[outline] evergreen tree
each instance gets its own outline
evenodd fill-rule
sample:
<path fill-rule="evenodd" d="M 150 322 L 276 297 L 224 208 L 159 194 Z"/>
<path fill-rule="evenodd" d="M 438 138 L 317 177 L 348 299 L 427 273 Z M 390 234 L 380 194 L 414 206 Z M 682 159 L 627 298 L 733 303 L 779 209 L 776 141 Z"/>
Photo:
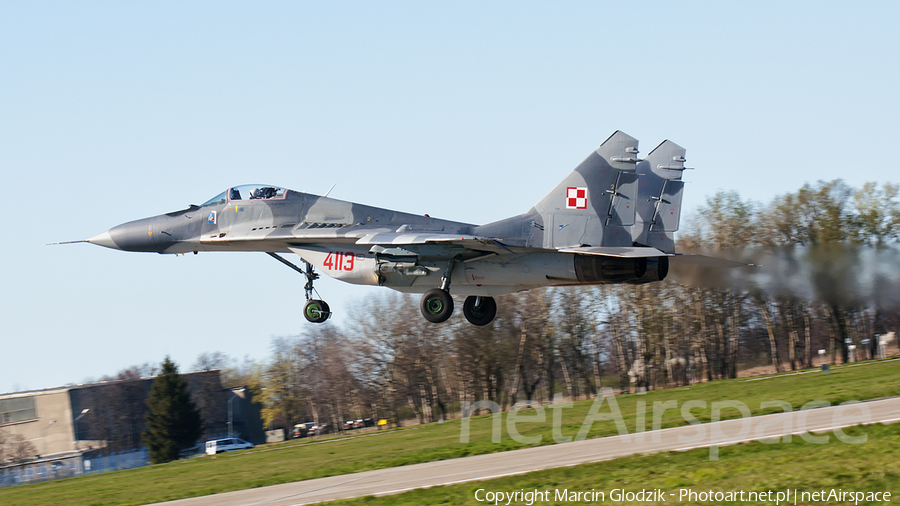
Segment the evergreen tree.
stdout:
<path fill-rule="evenodd" d="M 201 434 L 202 426 L 200 414 L 190 397 L 185 379 L 178 373 L 177 367 L 168 356 L 162 364 L 162 370 L 154 380 L 147 400 L 146 429 L 142 434 L 143 440 L 149 451 L 152 463 L 163 463 L 178 459 L 180 451 L 194 445 Z"/>

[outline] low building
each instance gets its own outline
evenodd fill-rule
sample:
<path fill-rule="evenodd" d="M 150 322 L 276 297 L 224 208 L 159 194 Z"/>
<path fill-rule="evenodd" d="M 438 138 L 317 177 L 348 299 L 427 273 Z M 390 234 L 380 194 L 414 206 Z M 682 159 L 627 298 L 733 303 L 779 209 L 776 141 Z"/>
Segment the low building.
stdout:
<path fill-rule="evenodd" d="M 70 392 L 74 387 L 60 387 L 40 390 L 11 393 L 0 395 L 0 430 L 6 435 L 0 435 L 2 446 L 0 460 L 16 460 L 26 457 L 24 447 L 31 446 L 31 457 L 52 455 L 77 451 L 74 435 L 75 431 L 75 416 L 72 411 Z"/>
<path fill-rule="evenodd" d="M 123 456 L 142 452 L 141 435 L 145 428 L 146 404 L 153 378 L 130 379 L 11 393 L 0 394 L 0 486 L 26 481 L 35 481 L 104 470 L 99 463 L 112 462 L 116 468 L 133 467 L 146 463 L 146 455 L 142 459 Z M 259 408 L 246 388 L 222 389 L 218 370 L 183 374 L 194 401 L 201 413 L 204 426 L 204 438 L 223 437 L 231 434 L 257 444 L 265 443 Z"/>

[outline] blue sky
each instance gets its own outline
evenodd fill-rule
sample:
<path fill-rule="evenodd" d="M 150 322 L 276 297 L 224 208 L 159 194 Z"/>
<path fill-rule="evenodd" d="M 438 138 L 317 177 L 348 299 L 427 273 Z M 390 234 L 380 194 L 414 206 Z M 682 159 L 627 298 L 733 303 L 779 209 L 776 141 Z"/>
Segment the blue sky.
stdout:
<path fill-rule="evenodd" d="M 819 179 L 843 178 L 853 185 L 900 180 L 891 162 L 883 160 L 898 136 L 900 53 L 895 24 L 900 12 L 898 2 L 546 2 L 366 2 L 0 2 L 0 160 L 6 197 L 0 268 L 0 391 L 75 383 L 169 355 L 185 368 L 204 350 L 265 359 L 271 336 L 293 335 L 302 329 L 303 278 L 260 253 L 208 254 L 181 257 L 125 253 L 83 244 L 51 247 L 45 243 L 87 238 L 122 222 L 185 208 L 240 183 L 267 183 L 320 194 L 336 183 L 335 198 L 474 223 L 485 223 L 526 211 L 617 128 L 639 139 L 644 155 L 666 137 L 688 149 L 686 208 L 694 208 L 717 189 L 734 189 L 759 202 Z M 384 292 L 326 280 L 316 285 L 340 321 L 353 304 Z"/>

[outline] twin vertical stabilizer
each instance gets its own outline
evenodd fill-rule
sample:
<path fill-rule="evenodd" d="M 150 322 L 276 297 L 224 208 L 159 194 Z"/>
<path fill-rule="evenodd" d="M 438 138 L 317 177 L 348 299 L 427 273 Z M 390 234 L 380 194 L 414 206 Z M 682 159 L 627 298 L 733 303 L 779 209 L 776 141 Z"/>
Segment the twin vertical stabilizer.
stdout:
<path fill-rule="evenodd" d="M 536 205 L 530 214 L 538 214 L 542 222 L 542 244 L 532 244 L 548 249 L 600 247 L 615 248 L 638 246 L 649 246 L 670 254 L 674 253 L 673 233 L 678 229 L 680 217 L 685 150 L 673 142 L 665 141 L 658 146 L 644 159 L 639 159 L 638 140 L 620 131 L 616 131 L 570 173 L 564 180 Z"/>

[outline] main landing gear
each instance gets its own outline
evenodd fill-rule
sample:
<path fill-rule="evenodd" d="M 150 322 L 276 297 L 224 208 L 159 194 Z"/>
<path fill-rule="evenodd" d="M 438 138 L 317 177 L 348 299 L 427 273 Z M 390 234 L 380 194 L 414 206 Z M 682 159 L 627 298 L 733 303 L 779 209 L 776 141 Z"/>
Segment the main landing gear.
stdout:
<path fill-rule="evenodd" d="M 420 308 L 425 319 L 433 323 L 441 323 L 449 319 L 454 309 L 454 303 L 449 291 L 451 275 L 456 258 L 450 260 L 441 281 L 441 287 L 430 290 L 424 293 L 420 303 Z M 464 317 L 473 325 L 484 326 L 488 324 L 494 319 L 497 309 L 496 303 L 492 297 L 474 296 L 468 296 L 464 303 L 463 308 Z"/>
<path fill-rule="evenodd" d="M 450 259 L 441 280 L 441 287 L 426 291 L 421 299 L 420 308 L 425 319 L 433 323 L 441 323 L 450 318 L 454 308 L 454 304 L 449 292 L 451 277 L 456 258 L 455 257 Z"/>
<path fill-rule="evenodd" d="M 454 308 L 453 300 L 448 291 L 440 288 L 436 288 L 425 292 L 421 300 L 420 307 L 423 315 L 425 319 L 433 323 L 441 323 L 450 318 Z"/>
<path fill-rule="evenodd" d="M 422 313 L 425 319 L 433 323 L 441 323 L 449 319 L 454 309 L 453 299 L 448 292 L 439 288 L 428 290 L 423 296 L 420 305 Z M 472 324 L 478 326 L 488 325 L 496 317 L 497 307 L 496 302 L 492 297 L 478 296 L 468 296 L 464 302 L 463 311 L 465 318 Z"/>
<path fill-rule="evenodd" d="M 312 265 L 304 261 L 306 269 L 302 269 L 289 261 L 272 252 L 268 252 L 267 254 L 296 271 L 306 276 L 307 282 L 304 287 L 305 295 L 307 301 L 304 307 L 303 313 L 305 318 L 310 322 L 315 323 L 324 323 L 331 315 L 330 308 L 325 301 L 318 299 L 313 299 L 312 295 L 315 290 L 313 284 L 314 280 L 319 278 Z"/>
<path fill-rule="evenodd" d="M 475 296 L 468 296 L 465 301 L 463 307 L 464 317 L 472 324 L 478 326 L 484 326 L 490 323 L 496 315 L 497 307 L 495 300 L 491 297 Z"/>

